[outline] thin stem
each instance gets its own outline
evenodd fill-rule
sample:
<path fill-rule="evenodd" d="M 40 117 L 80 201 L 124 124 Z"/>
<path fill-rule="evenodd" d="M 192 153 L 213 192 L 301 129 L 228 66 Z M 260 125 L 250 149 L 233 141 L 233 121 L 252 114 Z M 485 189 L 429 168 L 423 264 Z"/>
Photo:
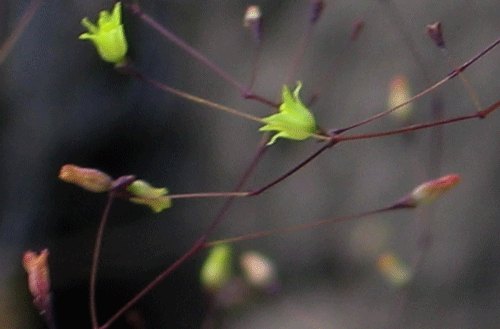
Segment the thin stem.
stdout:
<path fill-rule="evenodd" d="M 260 238 L 262 237 L 275 235 L 289 232 L 304 229 L 316 227 L 336 222 L 357 219 L 393 210 L 400 209 L 411 209 L 400 207 L 401 208 L 390 207 L 380 209 L 359 214 L 341 217 L 315 222 L 303 224 L 296 225 L 288 227 L 254 233 L 230 238 L 217 240 L 208 242 L 205 243 L 205 247 L 209 247 L 220 244 L 230 243 L 249 240 Z"/>
<path fill-rule="evenodd" d="M 469 115 L 457 117 L 449 119 L 414 125 L 398 129 L 383 132 L 367 134 L 346 136 L 333 135 L 330 137 L 330 141 L 310 156 L 295 167 L 277 179 L 266 185 L 256 190 L 250 191 L 249 196 L 253 196 L 258 195 L 289 177 L 316 158 L 325 151 L 340 142 L 352 140 L 368 139 L 405 133 L 428 128 L 443 125 L 475 118 L 483 119 L 484 118 L 499 107 L 500 107 L 500 101 L 497 102 L 486 109 L 477 113 Z"/>
<path fill-rule="evenodd" d="M 482 106 L 478 98 L 477 94 L 466 78 L 464 73 L 459 73 L 459 77 L 465 88 L 469 94 L 475 106 L 477 111 L 481 111 L 482 110 Z M 456 67 L 455 62 L 453 58 L 449 53 L 445 47 L 441 48 L 442 53 L 448 62 L 448 63 L 453 70 Z"/>
<path fill-rule="evenodd" d="M 434 90 L 448 81 L 454 78 L 483 56 L 490 51 L 500 43 L 500 37 L 482 51 L 453 71 L 440 81 L 416 95 L 411 98 L 407 101 L 402 103 L 395 107 L 386 111 L 380 113 L 372 117 L 360 122 L 347 127 L 336 130 L 335 133 L 339 134 L 368 123 L 386 115 L 410 103 L 424 95 Z"/>
<path fill-rule="evenodd" d="M 172 272 L 176 269 L 182 264 L 196 254 L 200 250 L 204 248 L 206 237 L 202 236 L 187 252 L 170 266 L 163 272 L 159 275 L 152 281 L 132 299 L 126 304 L 102 326 L 98 329 L 106 329 L 117 319 L 132 306 L 139 300 L 143 297 Z"/>
<path fill-rule="evenodd" d="M 123 66 L 116 67 L 120 72 L 125 73 L 151 84 L 157 88 L 175 95 L 182 98 L 213 108 L 253 121 L 258 122 L 262 124 L 267 124 L 267 122 L 263 119 L 244 112 L 239 111 L 229 107 L 204 99 L 193 95 L 168 86 L 156 80 L 150 78 L 146 76 L 142 73 L 135 69 L 130 66 L 130 64 L 126 64 Z M 313 133 L 311 137 L 324 141 L 329 140 L 329 137 L 321 134 Z"/>
<path fill-rule="evenodd" d="M 256 100 L 272 106 L 277 107 L 274 102 L 265 99 L 265 98 L 255 95 L 244 86 L 238 82 L 231 76 L 225 72 L 218 66 L 197 50 L 184 41 L 141 10 L 138 4 L 125 4 L 125 7 L 129 9 L 132 13 L 156 30 L 162 35 L 181 48 L 195 59 L 201 62 L 222 78 L 239 90 L 243 97 Z"/>
<path fill-rule="evenodd" d="M 191 198 L 206 198 L 227 197 L 244 197 L 249 196 L 250 192 L 208 192 L 204 193 L 198 193 L 180 194 L 168 195 L 168 198 L 172 199 Z"/>
<path fill-rule="evenodd" d="M 379 0 L 380 3 L 385 4 L 388 11 L 389 11 L 388 16 L 389 20 L 395 25 L 402 36 L 406 46 L 409 50 L 423 74 L 424 80 L 426 84 L 430 84 L 431 82 L 428 71 L 425 66 L 422 57 L 418 51 L 417 51 L 415 43 L 412 38 L 411 34 L 406 24 L 405 25 L 405 20 L 402 16 L 398 8 L 393 1 L 389 0 Z"/>
<path fill-rule="evenodd" d="M 304 54 L 305 50 L 306 47 L 310 39 L 310 37 L 312 33 L 312 26 L 310 25 L 301 40 L 298 47 L 296 49 L 294 53 L 292 62 L 289 67 L 287 75 L 284 80 L 283 84 L 287 85 L 290 84 L 294 74 L 295 74 L 297 68 Z"/>
<path fill-rule="evenodd" d="M 268 189 L 274 186 L 287 178 L 292 175 L 317 157 L 322 153 L 336 144 L 336 138 L 330 137 L 330 141 L 314 153 L 291 170 L 274 181 L 270 183 L 259 189 L 250 192 L 249 196 L 253 196 L 258 195 L 262 193 Z"/>
<path fill-rule="evenodd" d="M 257 73 L 258 63 L 262 49 L 262 42 L 259 42 L 254 53 L 252 60 L 252 71 L 248 89 L 250 91 L 252 90 L 255 82 Z"/>
<path fill-rule="evenodd" d="M 312 94 L 307 104 L 309 106 L 313 105 L 323 91 L 329 84 L 333 78 L 334 78 L 338 68 L 340 67 L 347 57 L 355 41 L 356 41 L 363 26 L 363 21 L 357 20 L 355 22 L 348 40 L 346 45 L 343 49 L 338 57 L 334 59 L 333 63 L 330 68 L 327 72 L 320 80 L 319 86 L 313 90 Z"/>
<path fill-rule="evenodd" d="M 37 9 L 40 5 L 42 1 L 40 0 L 32 0 L 29 6 L 12 32 L 2 45 L 0 49 L 0 65 L 2 64 L 7 56 L 8 55 L 26 27 L 33 17 Z"/>
<path fill-rule="evenodd" d="M 118 311 L 102 326 L 98 329 L 106 329 L 139 300 L 143 297 L 158 284 L 168 276 L 172 272 L 178 268 L 182 264 L 193 256 L 205 247 L 206 240 L 216 227 L 222 220 L 226 211 L 232 203 L 235 197 L 233 196 L 228 199 L 222 207 L 214 220 L 202 236 L 188 251 L 152 281 L 131 300 Z M 258 151 L 251 164 L 245 172 L 242 178 L 234 190 L 235 192 L 241 189 L 267 148 L 266 143 L 268 134 L 265 134 L 262 139 Z"/>
<path fill-rule="evenodd" d="M 500 107 L 500 100 L 486 109 L 476 113 L 468 115 L 437 121 L 432 122 L 423 124 L 418 124 L 398 129 L 383 132 L 366 134 L 346 136 L 334 136 L 335 143 L 340 142 L 351 140 L 356 140 L 374 138 L 387 136 L 410 132 L 428 128 L 458 122 L 475 118 L 483 119 L 484 118 L 499 107 Z"/>
<path fill-rule="evenodd" d="M 91 268 L 90 283 L 89 292 L 90 312 L 92 324 L 92 328 L 95 329 L 99 328 L 96 311 L 95 298 L 95 290 L 97 274 L 99 258 L 102 242 L 104 229 L 107 221 L 111 206 L 114 197 L 112 192 L 109 192 L 108 198 L 106 206 L 104 210 L 96 236 Z"/>
<path fill-rule="evenodd" d="M 299 44 L 295 50 L 293 55 L 293 59 L 283 83 L 286 85 L 290 84 L 293 77 L 305 52 L 305 50 L 311 38 L 312 33 L 316 24 L 321 16 L 324 6 L 323 1 L 311 1 L 311 15 L 307 29 L 301 39 Z"/>
<path fill-rule="evenodd" d="M 377 114 L 367 119 L 347 127 L 336 130 L 335 133 L 340 134 L 352 129 L 359 127 L 380 118 L 389 114 L 406 105 L 410 103 L 430 92 L 452 79 L 449 74 L 448 76 L 421 92 L 412 97 L 406 101 L 398 105 L 393 108 Z"/>
<path fill-rule="evenodd" d="M 120 72 L 125 73 L 151 84 L 157 88 L 185 99 L 223 111 L 254 121 L 265 124 L 264 120 L 260 118 L 234 109 L 199 97 L 193 95 L 168 86 L 156 80 L 150 78 L 145 75 L 137 70 L 132 68 L 130 64 L 124 64 L 126 65 L 117 68 Z"/>

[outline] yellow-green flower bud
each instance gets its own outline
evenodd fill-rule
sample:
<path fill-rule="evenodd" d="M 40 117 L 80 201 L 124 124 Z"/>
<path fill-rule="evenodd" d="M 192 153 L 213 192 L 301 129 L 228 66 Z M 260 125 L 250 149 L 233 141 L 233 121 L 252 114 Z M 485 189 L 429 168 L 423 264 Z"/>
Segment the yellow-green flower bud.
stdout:
<path fill-rule="evenodd" d="M 262 119 L 265 121 L 266 125 L 260 128 L 259 131 L 279 131 L 273 137 L 267 145 L 271 145 L 280 137 L 295 140 L 304 140 L 308 138 L 317 131 L 317 126 L 314 117 L 301 101 L 299 97 L 299 92 L 302 86 L 301 82 L 298 82 L 295 90 L 291 93 L 289 88 L 285 85 L 283 86 L 282 95 L 282 103 L 279 109 L 279 113 L 270 116 Z"/>
<path fill-rule="evenodd" d="M 200 275 L 200 280 L 203 287 L 210 291 L 216 291 L 222 288 L 227 284 L 228 284 L 232 276 L 232 253 L 230 245 L 216 245 L 210 250 L 209 254 L 202 267 Z"/>
<path fill-rule="evenodd" d="M 128 45 L 124 33 L 123 25 L 121 22 L 121 2 L 117 2 L 111 14 L 105 10 L 100 12 L 99 18 L 96 27 L 86 16 L 81 22 L 83 26 L 87 28 L 89 32 L 81 34 L 78 38 L 83 40 L 87 39 L 93 42 L 100 56 L 104 61 L 116 64 L 123 62 L 124 59 L 127 52 Z"/>
<path fill-rule="evenodd" d="M 406 265 L 392 252 L 386 252 L 378 257 L 376 261 L 377 268 L 390 283 L 397 287 L 403 287 L 411 280 L 412 276 L 410 271 Z"/>
<path fill-rule="evenodd" d="M 154 188 L 148 183 L 144 181 L 140 180 L 135 180 L 132 184 L 128 186 L 126 190 L 133 195 L 128 201 L 149 206 L 154 212 L 158 213 L 167 208 L 171 207 L 171 199 L 165 195 L 169 192 L 166 188 Z"/>

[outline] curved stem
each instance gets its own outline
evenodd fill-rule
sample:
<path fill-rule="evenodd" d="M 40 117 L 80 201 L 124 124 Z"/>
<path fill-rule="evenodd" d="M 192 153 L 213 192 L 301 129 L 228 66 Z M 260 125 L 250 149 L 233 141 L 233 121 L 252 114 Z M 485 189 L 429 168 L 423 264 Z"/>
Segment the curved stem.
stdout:
<path fill-rule="evenodd" d="M 418 124 L 398 129 L 383 132 L 346 136 L 336 136 L 335 139 L 336 142 L 341 142 L 351 140 L 356 140 L 374 138 L 387 136 L 410 132 L 428 128 L 467 120 L 475 118 L 483 119 L 484 118 L 499 107 L 500 107 L 500 101 L 495 103 L 491 106 L 484 110 L 473 114 L 437 121 L 432 122 L 423 124 Z"/>
<path fill-rule="evenodd" d="M 490 51 L 500 43 L 500 38 L 492 43 L 482 51 L 453 71 L 440 81 L 416 95 L 411 98 L 407 101 L 402 103 L 395 107 L 386 111 L 380 113 L 372 117 L 347 127 L 336 130 L 335 133 L 339 134 L 366 124 L 377 119 L 386 115 L 412 102 L 418 98 L 432 91 L 442 85 L 446 82 L 454 78 L 483 56 Z"/>
<path fill-rule="evenodd" d="M 380 209 L 359 214 L 341 217 L 309 223 L 301 224 L 288 227 L 254 233 L 230 238 L 217 240 L 208 242 L 205 243 L 205 247 L 208 247 L 220 244 L 237 242 L 242 241 L 250 240 L 267 236 L 270 236 L 289 232 L 298 230 L 320 226 L 331 223 L 343 221 L 356 219 L 373 215 L 393 210 L 400 209 L 410 209 L 408 208 L 400 208 L 388 207 Z"/>
<path fill-rule="evenodd" d="M 171 199 L 192 198 L 206 198 L 227 197 L 245 197 L 250 195 L 250 192 L 206 192 L 202 193 L 197 193 L 179 194 L 167 195 L 167 197 Z"/>
<path fill-rule="evenodd" d="M 262 193 L 268 189 L 274 186 L 287 178 L 292 175 L 313 160 L 326 150 L 330 148 L 337 143 L 335 137 L 330 137 L 330 141 L 314 153 L 291 170 L 274 181 L 256 190 L 250 192 L 248 196 L 253 196 L 258 195 Z"/>
<path fill-rule="evenodd" d="M 106 329 L 117 319 L 132 306 L 158 284 L 172 272 L 178 268 L 182 264 L 201 250 L 206 247 L 206 239 L 222 220 L 225 213 L 235 198 L 234 196 L 228 199 L 219 211 L 218 214 L 212 223 L 198 241 L 182 256 L 151 282 L 131 300 L 118 311 L 102 326 L 98 329 Z M 265 134 L 262 139 L 257 153 L 252 162 L 245 172 L 242 178 L 233 191 L 238 191 L 244 184 L 256 166 L 259 160 L 264 153 L 266 149 L 267 134 Z"/>
<path fill-rule="evenodd" d="M 99 257 L 102 243 L 103 234 L 111 206 L 114 196 L 110 191 L 108 198 L 106 206 L 101 219 L 99 227 L 97 232 L 92 261 L 91 270 L 90 283 L 89 294 L 90 312 L 92 324 L 92 328 L 95 329 L 99 328 L 96 311 L 95 298 L 95 290 L 97 273 Z"/>
<path fill-rule="evenodd" d="M 204 105 L 253 121 L 258 122 L 262 124 L 267 124 L 267 122 L 263 119 L 244 112 L 241 112 L 232 108 L 201 98 L 193 95 L 168 86 L 156 80 L 150 78 L 146 76 L 137 70 L 133 69 L 130 64 L 126 64 L 122 66 L 118 66 L 116 69 L 123 73 L 125 73 L 149 83 L 157 88 L 193 102 Z M 310 135 L 310 136 L 319 140 L 329 140 L 329 137 L 318 133 L 314 133 Z"/>
<path fill-rule="evenodd" d="M 254 95 L 253 93 L 240 83 L 238 82 L 231 76 L 225 72 L 218 66 L 197 50 L 184 41 L 141 10 L 138 4 L 125 4 L 125 7 L 129 9 L 131 12 L 153 28 L 173 43 L 181 48 L 195 59 L 201 62 L 222 78 L 239 90 L 243 97 L 257 100 L 274 106 L 274 102 L 267 100 L 262 97 Z"/>
<path fill-rule="evenodd" d="M 152 281 L 132 299 L 126 304 L 102 326 L 98 329 L 106 329 L 118 318 L 159 283 L 172 272 L 176 269 L 183 263 L 196 254 L 199 250 L 203 249 L 206 238 L 207 237 L 203 236 L 191 247 L 192 248 L 159 275 Z"/>

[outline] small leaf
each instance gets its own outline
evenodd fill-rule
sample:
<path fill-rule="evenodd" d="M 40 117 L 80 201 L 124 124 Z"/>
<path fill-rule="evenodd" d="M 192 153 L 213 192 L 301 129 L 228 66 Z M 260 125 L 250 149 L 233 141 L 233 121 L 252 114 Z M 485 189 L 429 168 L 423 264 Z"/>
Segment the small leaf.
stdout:
<path fill-rule="evenodd" d="M 299 97 L 299 92 L 302 86 L 301 82 L 298 82 L 296 88 L 292 94 L 286 85 L 283 86 L 282 95 L 282 103 L 279 109 L 279 113 L 270 116 L 262 119 L 265 121 L 266 125 L 260 128 L 259 131 L 279 131 L 273 137 L 267 145 L 271 145 L 280 137 L 295 140 L 304 140 L 308 138 L 317 131 L 317 126 L 314 117 L 301 101 Z"/>

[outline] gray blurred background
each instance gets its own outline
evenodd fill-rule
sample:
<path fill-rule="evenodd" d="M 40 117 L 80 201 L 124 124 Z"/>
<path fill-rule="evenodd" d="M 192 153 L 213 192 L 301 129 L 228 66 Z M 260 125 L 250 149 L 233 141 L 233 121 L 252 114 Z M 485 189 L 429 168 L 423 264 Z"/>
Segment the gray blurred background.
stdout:
<path fill-rule="evenodd" d="M 410 135 L 341 143 L 284 182 L 258 197 L 237 200 L 212 238 L 221 238 L 347 215 L 386 206 L 423 181 L 447 173 L 459 173 L 464 181 L 431 209 L 378 216 L 234 244 L 235 264 L 241 251 L 258 250 L 275 261 L 282 287 L 277 297 L 253 296 L 246 304 L 217 314 L 220 328 L 386 328 L 401 318 L 400 328 L 495 328 L 500 321 L 499 165 L 498 112 L 484 120 L 475 120 L 443 127 L 442 163 L 429 162 L 437 144 L 429 129 Z M 131 174 L 176 193 L 232 190 L 252 158 L 261 137 L 256 123 L 180 99 L 114 71 L 112 66 L 100 61 L 91 44 L 76 39 L 84 30 L 79 21 L 87 15 L 94 22 L 100 10 L 112 8 L 114 1 L 45 1 L 0 69 L 1 190 L 0 195 L 0 326 L 6 328 L 44 328 L 43 324 L 33 308 L 20 261 L 23 251 L 49 248 L 52 284 L 59 328 L 91 328 L 88 313 L 88 280 L 94 235 L 107 197 L 89 193 L 56 179 L 60 166 L 69 163 L 100 169 L 115 177 Z M 431 82 L 437 82 L 452 70 L 444 57 L 424 33 L 425 25 L 441 21 L 449 51 L 458 63 L 466 61 L 500 36 L 499 1 L 394 1 L 425 68 L 420 67 L 385 1 L 329 1 L 293 81 L 302 80 L 302 99 L 308 99 L 324 73 L 344 48 L 354 19 L 364 19 L 366 26 L 326 90 L 312 109 L 320 126 L 331 129 L 346 126 L 387 109 L 388 84 L 395 75 L 407 76 L 414 94 L 428 87 L 424 71 Z M 249 81 L 254 45 L 248 31 L 242 27 L 242 15 L 249 4 L 259 4 L 264 12 L 265 35 L 255 92 L 277 101 L 292 55 L 306 27 L 310 8 L 310 1 L 180 1 L 152 0 L 139 2 L 146 13 L 159 20 L 245 85 Z M 113 204 L 105 236 L 98 278 L 97 300 L 99 319 L 104 322 L 148 282 L 187 250 L 214 218 L 223 199 L 175 200 L 174 207 L 157 215 L 140 206 L 121 201 Z M 126 11 L 122 14 L 129 43 L 129 56 L 144 73 L 173 87 L 258 116 L 267 116 L 272 109 L 255 101 L 244 100 L 237 90 Z M 199 270 L 206 255 L 205 250 L 184 265 L 135 306 L 132 312 L 143 319 L 145 328 L 200 328 L 209 308 L 199 285 Z M 429 218 L 434 240 L 409 292 L 405 309 L 397 313 L 398 291 L 375 267 L 375 258 L 386 250 L 394 253 L 409 265 L 417 252 L 418 218 Z M 257 188 L 283 174 L 321 146 L 314 140 L 295 143 L 280 139 L 264 156 L 248 186 Z M 413 123 L 430 121 L 433 98 L 440 94 L 447 118 L 472 113 L 475 107 L 458 78 L 414 103 Z M 500 99 L 500 49 L 495 49 L 465 72 L 484 107 Z M 4 41 L 28 6 L 29 1 L 0 1 L 0 38 Z M 391 130 L 401 125 L 391 116 L 352 133 Z M 135 328 L 121 318 L 113 328 Z"/>

